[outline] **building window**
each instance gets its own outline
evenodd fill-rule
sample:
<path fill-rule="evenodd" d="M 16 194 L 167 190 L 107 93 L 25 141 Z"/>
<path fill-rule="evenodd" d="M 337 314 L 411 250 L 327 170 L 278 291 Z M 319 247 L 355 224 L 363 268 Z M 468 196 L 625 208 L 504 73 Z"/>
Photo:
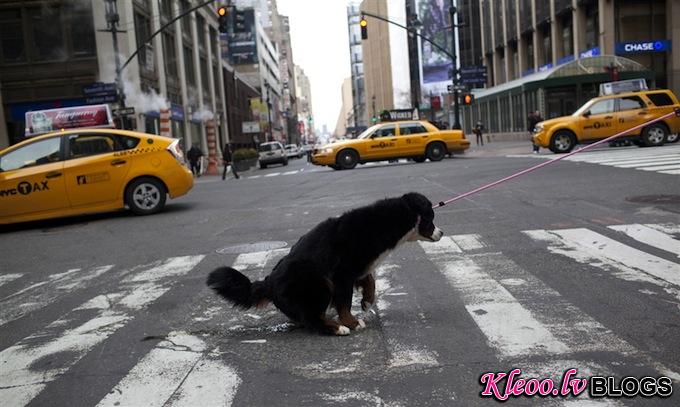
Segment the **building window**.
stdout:
<path fill-rule="evenodd" d="M 175 37 L 165 31 L 162 35 L 163 41 L 162 41 L 164 49 L 165 63 L 165 71 L 168 78 L 169 79 L 175 82 L 179 80 L 177 65 L 177 55 L 175 45 Z"/>
<path fill-rule="evenodd" d="M 196 25 L 199 48 L 199 49 L 204 50 L 206 49 L 205 26 L 205 20 L 202 16 L 198 15 L 196 18 Z"/>
<path fill-rule="evenodd" d="M 153 50 L 150 44 L 145 43 L 145 41 L 151 34 L 151 22 L 148 16 L 139 12 L 136 12 L 134 17 L 135 25 L 135 30 L 137 46 L 141 48 L 138 57 L 139 64 L 142 71 L 154 71 L 153 56 Z"/>
<path fill-rule="evenodd" d="M 542 31 L 543 37 L 543 64 L 541 65 L 546 65 L 552 63 L 552 44 L 551 40 L 550 25 L 544 27 Z"/>
<path fill-rule="evenodd" d="M 162 0 L 160 1 L 159 2 L 161 18 L 167 22 L 167 21 L 171 20 L 173 16 L 172 5 L 172 0 Z"/>
<path fill-rule="evenodd" d="M 184 60 L 186 80 L 190 85 L 195 86 L 196 84 L 196 79 L 194 66 L 193 53 L 192 49 L 190 47 L 184 46 L 183 52 L 184 54 Z"/>
<path fill-rule="evenodd" d="M 573 55 L 574 51 L 573 50 L 573 28 L 572 21 L 571 17 L 570 17 L 563 20 L 562 36 L 563 46 L 563 52 L 565 56 Z"/>
<path fill-rule="evenodd" d="M 96 48 L 94 26 L 92 10 L 92 5 L 88 2 L 82 2 L 75 6 L 71 6 L 68 11 L 70 28 L 71 32 L 71 42 L 74 57 L 88 57 L 96 55 Z"/>
<path fill-rule="evenodd" d="M 534 54 L 533 37 L 531 36 L 527 36 L 526 38 L 525 36 L 527 43 L 527 58 L 526 62 L 527 64 L 526 66 L 528 71 L 533 70 L 534 68 Z"/>
<path fill-rule="evenodd" d="M 61 9 L 56 7 L 42 7 L 44 8 L 29 9 L 30 24 L 32 28 L 35 56 L 37 61 L 44 61 L 65 60 L 67 57 L 67 52 L 64 46 L 63 34 L 62 32 L 63 26 L 61 16 Z"/>
<path fill-rule="evenodd" d="M 21 9 L 10 9 L 0 10 L 0 49 L 2 62 L 7 63 L 26 62 L 26 56 L 25 52 L 26 48 L 24 40 Z"/>
<path fill-rule="evenodd" d="M 185 18 L 180 19 L 183 33 L 191 37 L 191 15 L 187 15 Z M 181 13 L 187 12 L 191 7 L 189 0 L 180 0 L 180 7 Z"/>
<path fill-rule="evenodd" d="M 204 99 L 209 93 L 210 89 L 209 82 L 208 65 L 207 61 L 204 57 L 200 57 L 199 62 L 201 74 L 201 79 L 202 87 L 204 94 Z"/>
<path fill-rule="evenodd" d="M 599 43 L 598 38 L 599 26 L 597 5 L 589 7 L 586 11 L 586 20 L 585 29 L 586 49 L 591 49 L 597 47 Z"/>

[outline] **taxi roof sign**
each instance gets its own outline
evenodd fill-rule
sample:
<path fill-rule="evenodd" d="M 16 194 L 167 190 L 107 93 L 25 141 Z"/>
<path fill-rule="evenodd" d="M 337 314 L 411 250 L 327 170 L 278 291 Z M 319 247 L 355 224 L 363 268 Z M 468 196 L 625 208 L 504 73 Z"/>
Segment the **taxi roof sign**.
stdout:
<path fill-rule="evenodd" d="M 636 92 L 641 91 L 648 90 L 646 80 L 642 78 L 627 80 L 605 83 L 600 84 L 600 96 L 610 95 L 615 94 L 629 92 Z"/>
<path fill-rule="evenodd" d="M 68 129 L 81 128 L 115 128 L 110 108 L 105 104 L 100 105 L 91 105 L 50 109 L 46 110 L 30 111 L 25 113 L 25 136 L 30 137 L 55 131 Z"/>

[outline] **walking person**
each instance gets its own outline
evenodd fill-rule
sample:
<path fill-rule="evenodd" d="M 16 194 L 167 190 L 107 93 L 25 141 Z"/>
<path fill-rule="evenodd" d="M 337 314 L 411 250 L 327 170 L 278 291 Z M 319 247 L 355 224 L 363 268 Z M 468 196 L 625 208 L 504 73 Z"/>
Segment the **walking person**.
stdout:
<path fill-rule="evenodd" d="M 539 110 L 529 113 L 528 118 L 528 127 L 527 129 L 529 133 L 530 139 L 534 139 L 533 138 L 533 134 L 535 130 L 536 125 L 544 119 L 541 116 Z M 533 153 L 538 155 L 540 147 L 538 145 L 534 144 L 532 140 L 533 149 Z"/>
<path fill-rule="evenodd" d="M 482 146 L 484 145 L 483 138 L 483 131 L 484 127 L 481 121 L 478 121 L 475 126 L 473 130 L 473 131 L 476 135 L 476 144 L 479 145 L 481 144 Z"/>
<path fill-rule="evenodd" d="M 201 149 L 196 145 L 198 144 L 193 144 L 191 149 L 187 153 L 187 158 L 189 159 L 191 171 L 195 176 L 200 177 L 201 175 L 201 169 L 199 163 L 200 159 L 204 155 Z"/>
<path fill-rule="evenodd" d="M 231 165 L 231 169 L 235 179 L 239 179 L 240 178 L 238 174 L 235 166 L 233 162 L 232 152 L 229 143 L 226 143 L 223 150 L 223 160 L 224 168 L 222 176 L 222 180 L 226 180 L 226 176 L 229 165 Z"/>

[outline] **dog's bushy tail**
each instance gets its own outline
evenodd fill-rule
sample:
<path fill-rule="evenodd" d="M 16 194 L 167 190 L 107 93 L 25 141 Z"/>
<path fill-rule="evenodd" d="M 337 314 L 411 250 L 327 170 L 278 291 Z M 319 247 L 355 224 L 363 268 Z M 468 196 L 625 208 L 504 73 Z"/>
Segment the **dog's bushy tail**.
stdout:
<path fill-rule="evenodd" d="M 251 282 L 247 277 L 237 270 L 230 267 L 220 267 L 210 273 L 207 280 L 206 284 L 217 293 L 235 306 L 247 309 L 256 306 L 265 305 L 269 299 L 269 289 L 267 280 Z"/>

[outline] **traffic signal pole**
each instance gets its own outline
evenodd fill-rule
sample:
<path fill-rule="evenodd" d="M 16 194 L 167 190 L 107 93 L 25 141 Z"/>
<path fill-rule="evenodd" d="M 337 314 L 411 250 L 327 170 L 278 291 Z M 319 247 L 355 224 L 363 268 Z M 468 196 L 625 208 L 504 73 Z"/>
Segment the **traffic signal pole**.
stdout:
<path fill-rule="evenodd" d="M 451 26 L 452 43 L 451 47 L 452 67 L 453 94 L 454 104 L 454 123 L 451 129 L 461 129 L 460 118 L 459 93 L 458 87 L 459 83 L 458 75 L 456 47 L 457 42 L 455 16 L 457 10 L 453 3 L 453 0 L 449 0 L 449 11 Z"/>

